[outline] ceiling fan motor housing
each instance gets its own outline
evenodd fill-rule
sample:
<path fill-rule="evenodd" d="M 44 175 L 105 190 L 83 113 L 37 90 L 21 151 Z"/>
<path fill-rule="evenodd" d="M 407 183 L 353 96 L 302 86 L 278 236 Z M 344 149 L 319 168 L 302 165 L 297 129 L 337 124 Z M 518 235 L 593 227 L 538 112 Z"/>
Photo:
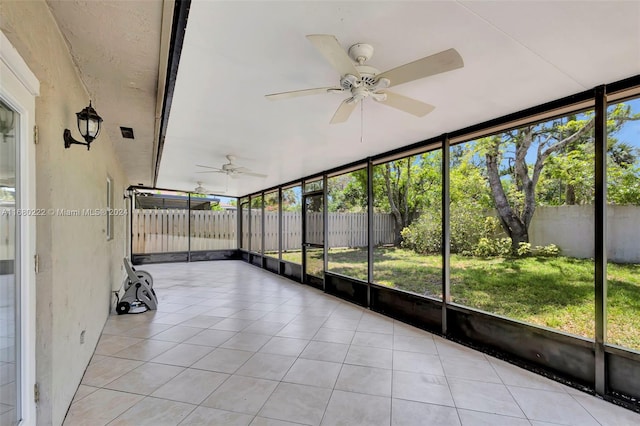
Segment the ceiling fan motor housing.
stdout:
<path fill-rule="evenodd" d="M 360 78 L 350 74 L 345 75 L 340 81 L 340 86 L 345 90 L 351 90 L 360 87 L 371 88 L 375 86 L 377 82 L 376 75 L 380 73 L 379 70 L 373 67 L 365 65 L 356 65 L 356 68 L 360 74 Z"/>
<path fill-rule="evenodd" d="M 373 46 L 363 43 L 358 43 L 351 46 L 348 51 L 349 56 L 356 62 L 361 65 L 372 57 L 374 51 Z"/>
<path fill-rule="evenodd" d="M 365 65 L 356 65 L 356 68 L 361 75 L 361 79 L 360 80 L 364 85 L 369 86 L 373 86 L 376 81 L 376 77 L 380 72 L 379 70 L 371 66 Z"/>
<path fill-rule="evenodd" d="M 355 87 L 358 87 L 360 84 L 357 77 L 353 75 L 349 74 L 346 74 L 340 81 L 340 85 L 343 89 L 348 90 L 350 90 Z"/>

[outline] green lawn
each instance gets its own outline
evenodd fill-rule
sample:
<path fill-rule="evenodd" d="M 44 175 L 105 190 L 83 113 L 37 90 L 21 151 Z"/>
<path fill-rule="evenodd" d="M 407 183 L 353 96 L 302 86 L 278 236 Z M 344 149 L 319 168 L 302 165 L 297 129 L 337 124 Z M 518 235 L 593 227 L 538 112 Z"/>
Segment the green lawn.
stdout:
<path fill-rule="evenodd" d="M 454 302 L 530 323 L 546 326 L 589 338 L 594 336 L 594 264 L 592 260 L 563 257 L 550 258 L 534 257 L 516 259 L 467 257 L 451 255 L 451 295 Z M 441 256 L 422 256 L 408 250 L 392 248 L 376 248 L 374 255 L 374 282 L 387 286 L 441 299 Z M 608 342 L 640 351 L 640 265 L 608 264 Z M 367 249 L 332 249 L 329 253 L 329 271 L 365 280 L 367 276 Z"/>

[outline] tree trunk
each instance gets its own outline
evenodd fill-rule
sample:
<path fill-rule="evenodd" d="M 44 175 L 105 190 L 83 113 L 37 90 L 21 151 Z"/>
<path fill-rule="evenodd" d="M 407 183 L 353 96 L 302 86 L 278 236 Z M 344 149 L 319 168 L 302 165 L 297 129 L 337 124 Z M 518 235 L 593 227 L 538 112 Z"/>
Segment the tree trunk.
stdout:
<path fill-rule="evenodd" d="M 394 224 L 394 243 L 393 243 L 395 247 L 400 247 L 401 244 L 403 239 L 401 233 L 404 228 L 404 226 L 396 220 Z"/>
<path fill-rule="evenodd" d="M 496 141 L 492 147 L 487 152 L 485 156 L 487 165 L 487 177 L 502 227 L 512 240 L 512 252 L 516 254 L 520 242 L 529 242 L 528 233 L 528 227 L 524 224 L 513 210 L 510 205 L 502 185 L 499 174 L 499 141 Z"/>
<path fill-rule="evenodd" d="M 574 185 L 568 183 L 566 188 L 565 195 L 565 204 L 568 205 L 575 205 L 576 203 L 576 198 L 575 189 Z"/>
<path fill-rule="evenodd" d="M 388 162 L 385 166 L 384 172 L 385 184 L 390 207 L 392 215 L 394 219 L 394 246 L 399 247 L 402 241 L 401 231 L 404 228 L 402 215 L 400 211 L 394 198 L 394 192 L 399 192 L 392 189 L 391 174 L 391 167 Z"/>
<path fill-rule="evenodd" d="M 528 243 L 529 241 L 529 237 L 528 232 L 527 230 L 523 228 L 521 233 L 513 234 L 511 236 L 511 250 L 513 254 L 517 254 L 518 248 L 519 250 L 520 243 Z"/>

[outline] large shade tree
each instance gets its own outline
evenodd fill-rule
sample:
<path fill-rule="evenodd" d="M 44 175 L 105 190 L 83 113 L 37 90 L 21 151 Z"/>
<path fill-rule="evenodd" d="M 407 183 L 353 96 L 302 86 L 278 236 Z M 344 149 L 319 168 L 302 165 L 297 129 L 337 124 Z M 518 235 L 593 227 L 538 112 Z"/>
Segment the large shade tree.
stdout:
<path fill-rule="evenodd" d="M 484 214 L 490 209 L 495 209 L 502 228 L 512 241 L 512 249 L 516 251 L 520 243 L 529 241 L 528 231 L 537 205 L 589 204 L 593 202 L 594 174 L 593 112 L 588 112 L 530 125 L 465 144 L 452 147 L 450 153 L 450 193 L 453 212 L 468 214 Z M 389 213 L 394 219 L 395 244 L 399 245 L 402 240 L 402 231 L 422 215 L 429 212 L 434 221 L 440 217 L 441 189 L 441 152 L 439 150 L 375 165 L 373 173 L 374 207 L 376 211 Z M 640 167 L 637 150 L 615 137 L 626 122 L 640 119 L 640 114 L 633 114 L 629 105 L 622 103 L 610 109 L 607 122 L 608 146 L 608 202 L 640 204 Z M 365 169 L 352 173 L 350 181 L 341 181 L 345 196 L 333 201 L 338 209 L 352 208 L 359 203 L 366 209 L 367 174 Z M 461 219 L 461 224 L 470 222 Z"/>
<path fill-rule="evenodd" d="M 441 180 L 441 153 L 437 151 L 388 162 L 374 167 L 374 204 L 381 210 L 390 212 L 394 220 L 394 245 L 399 246 L 402 240 L 402 230 L 410 225 L 424 211 L 440 204 L 441 194 L 440 184 Z"/>
<path fill-rule="evenodd" d="M 565 190 L 565 204 L 576 204 L 578 195 L 576 189 L 580 186 L 593 188 L 593 185 L 585 185 L 585 180 L 593 176 L 593 131 L 595 119 L 591 112 L 578 115 L 563 117 L 545 122 L 526 126 L 479 140 L 478 146 L 485 159 L 486 167 L 486 175 L 500 223 L 512 242 L 512 249 L 515 253 L 521 243 L 529 242 L 528 230 L 536 208 L 538 198 L 536 191 L 546 165 L 550 163 L 555 164 L 555 170 L 566 181 Z M 616 148 L 616 141 L 613 137 L 626 121 L 639 119 L 640 115 L 631 113 L 630 107 L 624 104 L 618 104 L 608 115 L 607 125 L 608 135 L 613 135 L 607 147 L 623 165 L 633 161 L 632 154 L 628 149 Z M 583 193 L 582 198 L 586 201 L 593 197 Z"/>

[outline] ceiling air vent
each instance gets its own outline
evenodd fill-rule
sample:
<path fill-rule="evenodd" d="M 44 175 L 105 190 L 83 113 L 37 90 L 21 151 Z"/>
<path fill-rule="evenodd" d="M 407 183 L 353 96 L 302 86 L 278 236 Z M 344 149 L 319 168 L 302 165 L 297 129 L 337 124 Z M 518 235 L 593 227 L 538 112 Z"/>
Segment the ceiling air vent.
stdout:
<path fill-rule="evenodd" d="M 130 139 L 134 139 L 134 133 L 132 128 L 128 127 L 121 127 L 123 126 L 120 127 L 121 133 L 123 138 Z"/>

